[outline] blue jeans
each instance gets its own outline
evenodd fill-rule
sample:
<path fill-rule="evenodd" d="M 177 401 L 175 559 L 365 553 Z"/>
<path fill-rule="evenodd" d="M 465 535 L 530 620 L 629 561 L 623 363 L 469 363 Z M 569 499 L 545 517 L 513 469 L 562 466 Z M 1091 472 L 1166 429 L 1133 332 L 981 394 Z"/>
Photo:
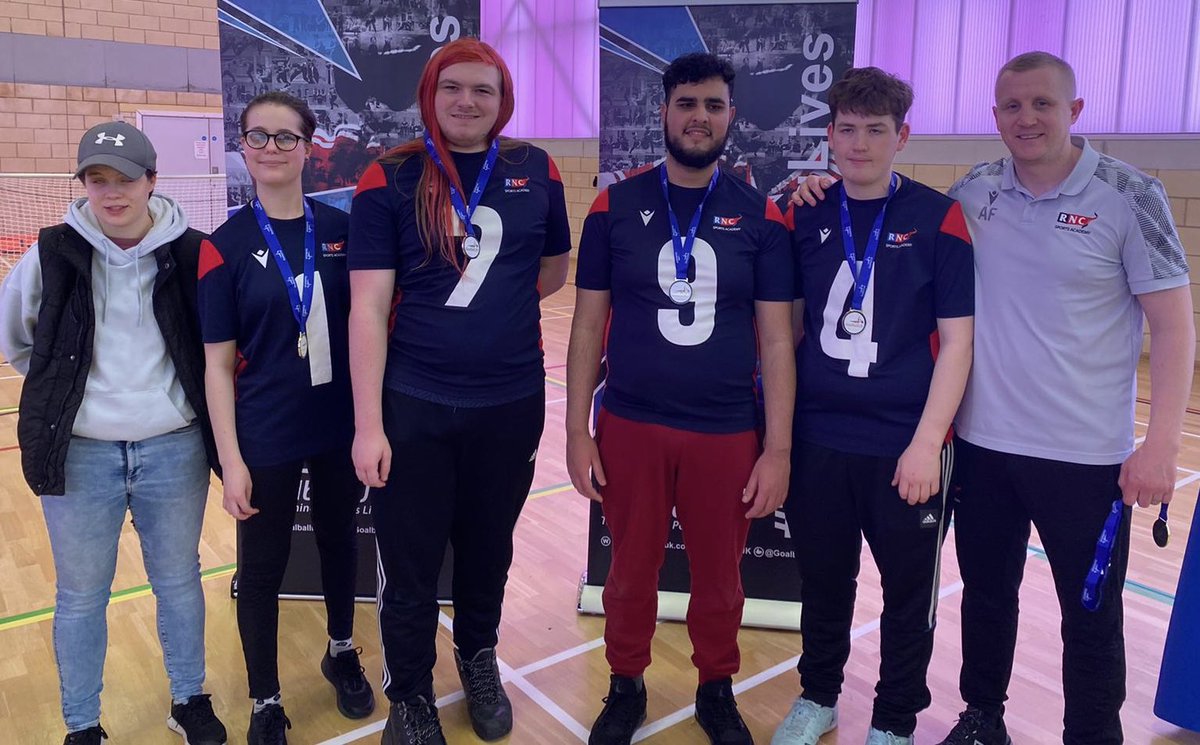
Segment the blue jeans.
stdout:
<path fill-rule="evenodd" d="M 157 626 L 173 700 L 181 701 L 202 692 L 205 673 L 204 644 L 204 599 L 200 581 L 198 547 L 210 475 L 199 426 L 194 425 L 142 441 L 104 441 L 72 437 L 65 465 L 65 494 L 41 497 L 57 574 L 53 640 L 59 672 L 64 721 L 70 733 L 99 723 L 103 667 L 107 648 L 106 612 L 116 567 L 118 544 L 127 508 L 140 538 L 145 568 L 157 602 Z"/>

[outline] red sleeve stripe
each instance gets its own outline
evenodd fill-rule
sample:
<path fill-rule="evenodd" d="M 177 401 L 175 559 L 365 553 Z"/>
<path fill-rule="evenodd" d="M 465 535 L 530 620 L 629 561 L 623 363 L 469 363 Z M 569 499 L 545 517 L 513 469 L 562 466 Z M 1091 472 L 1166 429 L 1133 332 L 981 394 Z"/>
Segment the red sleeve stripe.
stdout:
<path fill-rule="evenodd" d="M 789 199 L 789 203 L 787 211 L 784 216 L 785 225 L 789 231 L 794 231 L 795 227 L 795 205 L 791 204 Z"/>
<path fill-rule="evenodd" d="M 547 155 L 548 162 L 549 176 L 550 179 L 557 182 L 562 183 L 562 179 L 559 171 L 553 158 Z"/>
<path fill-rule="evenodd" d="M 785 220 L 778 206 L 774 200 L 768 198 L 766 201 L 765 218 L 770 221 L 774 221 L 787 228 L 788 224 Z"/>
<path fill-rule="evenodd" d="M 203 279 L 210 271 L 219 267 L 224 263 L 223 258 L 219 252 L 209 240 L 205 239 L 201 244 L 198 266 L 198 280 Z"/>
<path fill-rule="evenodd" d="M 947 213 L 940 228 L 940 232 L 956 237 L 969 244 L 972 242 L 970 234 L 967 227 L 960 203 L 954 202 L 950 209 Z"/>
<path fill-rule="evenodd" d="M 355 192 L 355 196 L 370 190 L 385 187 L 387 183 L 387 179 L 381 165 L 377 162 L 373 162 L 364 172 L 360 178 Z"/>
<path fill-rule="evenodd" d="M 595 199 L 590 208 L 588 214 L 589 216 L 595 213 L 605 213 L 609 211 L 609 193 L 606 187 Z"/>

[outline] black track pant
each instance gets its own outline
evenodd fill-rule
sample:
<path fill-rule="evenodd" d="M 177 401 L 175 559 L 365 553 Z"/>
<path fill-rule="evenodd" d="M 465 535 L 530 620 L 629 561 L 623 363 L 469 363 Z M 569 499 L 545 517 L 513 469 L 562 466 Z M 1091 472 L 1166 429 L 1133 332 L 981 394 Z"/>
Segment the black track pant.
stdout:
<path fill-rule="evenodd" d="M 1018 624 L 1018 598 L 1032 525 L 1036 527 L 1052 573 L 1062 613 L 1061 631 L 1064 647 L 1062 664 L 1065 710 L 1063 742 L 1067 745 L 1106 745 L 1123 742 L 1119 712 L 1125 697 L 1125 664 L 1122 593 L 1128 561 L 1130 510 L 1126 507 L 1111 557 L 1111 566 L 1098 611 L 1089 613 L 1080 602 L 1085 580 L 1095 556 L 1096 544 L 1113 501 L 1121 497 L 1118 481 L 1120 466 L 1083 465 L 1003 453 L 979 447 L 958 439 L 959 502 L 955 505 L 955 542 L 963 582 L 962 617 L 963 663 L 959 688 L 966 703 L 993 713 L 1002 712 L 1012 671 Z"/>
<path fill-rule="evenodd" d="M 280 690 L 277 659 L 279 591 L 288 562 L 297 504 L 297 493 L 304 460 L 274 466 L 249 468 L 252 481 L 251 506 L 260 511 L 241 524 L 239 533 L 240 551 L 237 609 L 238 626 L 247 667 L 250 697 L 269 698 Z M 352 634 L 357 562 L 357 534 L 355 514 L 364 491 L 355 474 L 348 447 L 308 458 L 310 475 L 309 510 L 320 559 L 322 584 L 327 615 L 327 629 L 331 639 L 349 639 Z"/>
<path fill-rule="evenodd" d="M 845 453 L 798 441 L 793 449 L 792 482 L 785 508 L 801 574 L 803 652 L 798 665 L 804 697 L 824 706 L 834 706 L 840 694 L 850 650 L 853 616 L 863 536 L 867 541 L 880 572 L 884 606 L 880 624 L 880 666 L 871 726 L 905 736 L 915 731 L 917 714 L 932 701 L 926 679 L 932 648 L 939 588 L 940 558 L 948 515 L 944 514 L 942 491 L 932 496 L 926 503 L 910 506 L 891 484 L 898 459 Z M 942 454 L 943 491 L 953 464 L 952 450 L 947 445 Z"/>
<path fill-rule="evenodd" d="M 379 622 L 384 651 L 384 691 L 391 701 L 406 701 L 419 694 L 431 698 L 438 621 L 437 582 L 448 540 L 454 548 L 454 642 L 465 658 L 496 645 L 504 591 L 513 552 L 513 531 L 533 480 L 536 452 L 544 426 L 544 392 L 504 405 L 480 408 L 451 407 L 418 399 L 385 388 L 383 396 L 384 427 L 392 450 L 391 472 L 386 487 L 371 490 L 370 498 L 379 552 Z"/>

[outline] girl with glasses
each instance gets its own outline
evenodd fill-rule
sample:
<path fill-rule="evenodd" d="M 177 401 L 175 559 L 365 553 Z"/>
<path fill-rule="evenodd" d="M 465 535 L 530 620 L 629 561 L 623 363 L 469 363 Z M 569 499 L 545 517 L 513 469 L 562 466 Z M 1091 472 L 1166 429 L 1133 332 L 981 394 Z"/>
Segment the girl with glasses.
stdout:
<path fill-rule="evenodd" d="M 445 742 L 434 704 L 433 673 L 438 616 L 436 583 L 448 541 L 454 548 L 453 603 L 455 656 L 473 730 L 483 740 L 501 739 L 512 729 L 512 710 L 499 679 L 496 648 L 503 596 L 513 549 L 512 533 L 531 484 L 544 417 L 544 372 L 539 329 L 539 299 L 557 291 L 565 281 L 570 243 L 563 184 L 549 154 L 527 143 L 498 137 L 513 112 L 512 80 L 503 59 L 488 45 L 465 37 L 442 47 L 426 66 L 418 84 L 418 101 L 426 135 L 397 147 L 367 169 L 359 181 L 351 218 L 351 336 L 356 430 L 353 456 L 360 480 L 369 485 L 379 553 L 379 620 L 384 651 L 385 690 L 392 707 L 382 741 L 390 745 L 440 744 Z"/>
<path fill-rule="evenodd" d="M 320 669 L 335 689 L 338 711 L 350 718 L 367 717 L 374 709 L 374 696 L 362 673 L 352 635 L 357 559 L 356 514 L 364 488 L 357 481 L 349 453 L 353 433 L 347 342 L 349 287 L 346 263 L 347 213 L 303 196 L 302 174 L 317 120 L 307 104 L 290 94 L 270 91 L 251 100 L 240 117 L 245 162 L 255 185 L 255 195 L 202 245 L 199 269 L 199 304 L 207 364 L 205 381 L 224 484 L 223 507 L 241 523 L 237 613 L 253 708 L 248 734 L 250 745 L 285 743 L 289 723 L 282 705 L 277 659 L 278 594 L 288 560 L 302 467 L 307 464 L 311 479 L 307 499 L 320 558 L 329 643 L 321 652 Z"/>

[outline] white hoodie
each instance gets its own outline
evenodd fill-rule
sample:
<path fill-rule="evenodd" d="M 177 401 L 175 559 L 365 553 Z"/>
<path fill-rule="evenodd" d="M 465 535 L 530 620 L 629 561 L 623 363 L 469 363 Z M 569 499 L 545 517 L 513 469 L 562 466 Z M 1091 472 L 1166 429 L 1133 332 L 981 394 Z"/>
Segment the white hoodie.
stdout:
<path fill-rule="evenodd" d="M 82 402 L 73 426 L 73 435 L 106 441 L 137 441 L 169 432 L 189 424 L 196 416 L 184 393 L 153 312 L 152 296 L 157 270 L 154 250 L 180 236 L 188 225 L 180 206 L 168 197 L 155 194 L 148 203 L 154 226 L 136 247 L 122 250 L 104 235 L 85 198 L 73 203 L 63 219 L 93 247 L 91 290 L 96 313 L 92 360 Z M 15 266 L 0 288 L 0 350 L 18 372 L 27 375 L 42 293 L 42 275 L 36 242 Z"/>

